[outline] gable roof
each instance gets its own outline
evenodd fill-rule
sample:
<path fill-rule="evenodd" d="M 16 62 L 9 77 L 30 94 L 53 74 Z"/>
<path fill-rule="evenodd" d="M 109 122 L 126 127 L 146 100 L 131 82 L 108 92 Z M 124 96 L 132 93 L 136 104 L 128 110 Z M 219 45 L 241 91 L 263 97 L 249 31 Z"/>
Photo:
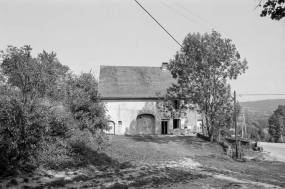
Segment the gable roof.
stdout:
<path fill-rule="evenodd" d="M 171 86 L 171 84 L 175 82 L 169 70 L 164 70 L 160 67 L 146 67 L 124 66 L 100 66 L 99 87 L 99 92 L 102 99 L 122 99 L 153 98 L 157 98 L 156 92 L 162 95 L 166 93 L 166 89 Z"/>

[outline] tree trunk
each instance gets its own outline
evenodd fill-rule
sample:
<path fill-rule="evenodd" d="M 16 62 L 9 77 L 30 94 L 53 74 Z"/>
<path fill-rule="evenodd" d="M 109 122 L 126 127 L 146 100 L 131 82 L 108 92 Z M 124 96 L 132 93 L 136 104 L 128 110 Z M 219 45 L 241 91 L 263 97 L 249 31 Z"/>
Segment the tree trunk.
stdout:
<path fill-rule="evenodd" d="M 213 140 L 213 134 L 211 130 L 211 125 L 209 125 L 209 121 L 207 115 L 206 117 L 206 123 L 207 133 L 210 141 L 212 142 Z"/>
<path fill-rule="evenodd" d="M 218 142 L 220 142 L 220 131 L 221 129 L 219 127 L 218 132 Z"/>

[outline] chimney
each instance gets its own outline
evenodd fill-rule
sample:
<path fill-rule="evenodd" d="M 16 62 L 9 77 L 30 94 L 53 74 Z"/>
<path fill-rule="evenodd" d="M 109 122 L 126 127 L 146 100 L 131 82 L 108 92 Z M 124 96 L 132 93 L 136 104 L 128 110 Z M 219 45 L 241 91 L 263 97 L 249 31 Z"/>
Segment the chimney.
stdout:
<path fill-rule="evenodd" d="M 162 71 L 164 71 L 168 69 L 168 63 L 167 62 L 163 62 L 162 65 Z"/>

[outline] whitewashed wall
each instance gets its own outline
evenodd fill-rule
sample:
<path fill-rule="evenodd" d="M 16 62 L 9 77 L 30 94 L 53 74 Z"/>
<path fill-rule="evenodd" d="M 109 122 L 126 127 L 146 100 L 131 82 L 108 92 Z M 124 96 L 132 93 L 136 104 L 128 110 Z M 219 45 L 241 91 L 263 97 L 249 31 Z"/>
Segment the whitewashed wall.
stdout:
<path fill-rule="evenodd" d="M 150 114 L 154 116 L 155 120 L 154 124 L 155 124 L 155 134 L 161 134 L 161 121 L 162 117 L 160 111 L 156 107 L 156 100 L 105 100 L 106 105 L 108 112 L 106 113 L 110 116 L 110 120 L 114 122 L 115 124 L 114 134 L 117 135 L 131 134 L 135 134 L 135 132 L 137 125 L 137 117 L 142 114 Z M 181 127 L 183 130 L 186 126 L 193 131 L 197 130 L 196 129 L 196 119 L 197 115 L 200 116 L 195 112 L 189 112 L 186 117 L 181 119 Z M 171 118 L 168 122 L 168 133 L 170 133 L 173 128 L 173 122 Z M 119 125 L 119 121 L 123 122 Z"/>

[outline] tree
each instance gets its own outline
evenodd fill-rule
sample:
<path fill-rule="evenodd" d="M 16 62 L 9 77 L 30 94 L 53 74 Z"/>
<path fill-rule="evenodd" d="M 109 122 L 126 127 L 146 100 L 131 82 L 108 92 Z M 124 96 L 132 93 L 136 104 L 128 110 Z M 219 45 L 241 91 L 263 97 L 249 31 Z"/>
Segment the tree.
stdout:
<path fill-rule="evenodd" d="M 265 2 L 263 6 L 261 5 L 263 1 L 264 0 L 260 0 L 258 6 L 262 6 L 263 8 L 263 9 L 260 15 L 261 17 L 265 17 L 265 16 L 269 15 L 272 20 L 276 20 L 278 21 L 284 17 L 285 17 L 285 0 L 268 0 Z"/>
<path fill-rule="evenodd" d="M 279 105 L 278 107 L 270 117 L 268 120 L 269 133 L 276 143 L 277 142 L 280 140 L 281 136 L 285 134 L 285 114 L 285 106 Z"/>
<path fill-rule="evenodd" d="M 70 74 L 67 83 L 67 103 L 75 119 L 78 120 L 79 126 L 81 130 L 87 129 L 93 134 L 100 132 L 104 129 L 108 129 L 108 123 L 107 125 L 108 118 L 106 115 L 106 111 L 105 104 L 100 100 L 98 92 L 98 82 L 92 74 L 91 72 L 89 73 L 83 73 L 79 76 Z"/>
<path fill-rule="evenodd" d="M 244 73 L 247 68 L 247 62 L 245 58 L 242 62 L 234 44 L 231 44 L 231 39 L 222 39 L 220 34 L 213 30 L 211 34 L 205 33 L 203 36 L 198 33 L 188 34 L 183 42 L 183 47 L 180 52 L 177 52 L 174 59 L 170 60 L 169 69 L 172 73 L 173 77 L 177 79 L 177 83 L 172 85 L 167 91 L 164 102 L 167 106 L 160 106 L 170 110 L 171 103 L 165 103 L 167 101 L 171 101 L 171 99 L 182 99 L 180 105 L 180 110 L 183 112 L 194 109 L 205 115 L 207 134 L 213 140 L 213 134 L 218 131 L 222 127 L 229 125 L 232 118 L 233 108 L 233 99 L 230 86 L 227 82 L 227 78 L 232 79 L 237 79 L 238 75 Z"/>
<path fill-rule="evenodd" d="M 49 108 L 42 102 L 44 98 L 52 97 L 49 94 L 57 84 L 59 79 L 64 76 L 68 69 L 68 67 L 61 65 L 57 59 L 55 53 L 48 54 L 45 51 L 36 58 L 31 57 L 31 46 L 25 46 L 20 48 L 9 46 L 5 51 L 0 51 L 0 56 L 2 60 L 0 64 L 0 119 L 0 159 L 2 160 L 0 163 L 0 174 L 15 168 L 18 169 L 32 167 L 29 163 L 34 164 L 37 152 L 40 147 L 40 143 L 43 141 L 47 134 L 46 130 L 50 127 L 48 113 L 49 115 Z"/>
<path fill-rule="evenodd" d="M 44 51 L 39 54 L 37 58 L 32 58 L 31 53 L 32 48 L 26 45 L 26 46 L 19 48 L 11 46 L 7 46 L 6 52 L 2 51 L 1 56 L 3 60 L 1 66 L 3 74 L 7 77 L 7 82 L 10 86 L 18 88 L 22 95 L 22 101 L 26 106 L 28 103 L 32 104 L 36 99 L 49 96 L 58 84 L 58 82 L 64 78 L 69 69 L 67 66 L 63 66 L 56 58 L 56 53 L 52 52 L 50 54 Z"/>

